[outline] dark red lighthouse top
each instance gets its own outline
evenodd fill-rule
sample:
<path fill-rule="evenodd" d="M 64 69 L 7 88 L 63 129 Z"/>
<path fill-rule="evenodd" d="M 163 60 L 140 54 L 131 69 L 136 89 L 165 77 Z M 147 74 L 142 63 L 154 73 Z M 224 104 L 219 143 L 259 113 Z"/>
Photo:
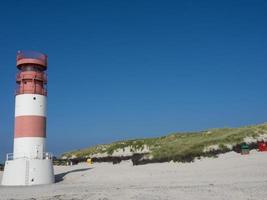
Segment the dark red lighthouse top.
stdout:
<path fill-rule="evenodd" d="M 47 76 L 45 72 L 47 68 L 47 55 L 46 55 L 42 53 L 31 51 L 18 51 L 16 59 L 17 68 L 19 69 L 16 80 L 18 87 L 16 93 L 16 95 L 23 94 L 34 94 L 47 95 L 47 91 L 46 87 L 47 81 Z"/>
<path fill-rule="evenodd" d="M 47 55 L 44 54 L 39 52 L 31 51 L 19 51 L 18 50 L 16 59 L 17 63 L 17 68 L 20 69 L 22 67 L 26 65 L 33 65 L 41 69 L 42 70 L 46 70 L 47 68 Z"/>

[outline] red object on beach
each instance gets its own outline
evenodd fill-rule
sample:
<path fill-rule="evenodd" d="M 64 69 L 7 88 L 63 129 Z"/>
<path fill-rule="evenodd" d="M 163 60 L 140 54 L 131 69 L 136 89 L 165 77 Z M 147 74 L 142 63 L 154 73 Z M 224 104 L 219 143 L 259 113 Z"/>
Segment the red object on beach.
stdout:
<path fill-rule="evenodd" d="M 267 146 L 265 142 L 260 142 L 258 145 L 258 150 L 262 152 L 265 151 L 267 151 Z"/>

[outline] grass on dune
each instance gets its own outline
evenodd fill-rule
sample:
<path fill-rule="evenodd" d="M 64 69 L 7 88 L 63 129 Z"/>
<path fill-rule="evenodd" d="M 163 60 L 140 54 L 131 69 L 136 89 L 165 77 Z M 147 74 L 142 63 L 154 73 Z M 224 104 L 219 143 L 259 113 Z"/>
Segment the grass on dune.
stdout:
<path fill-rule="evenodd" d="M 82 158 L 86 157 L 90 157 L 90 155 L 98 153 L 105 153 L 108 155 L 112 155 L 113 152 L 119 149 L 123 149 L 128 147 L 134 152 L 139 149 L 139 151 L 143 149 L 145 145 L 149 147 L 150 151 L 149 155 L 152 155 L 154 159 L 163 160 L 181 160 L 183 157 L 190 156 L 194 157 L 201 156 L 203 153 L 204 148 L 213 145 L 218 145 L 221 150 L 229 148 L 229 145 L 234 145 L 239 144 L 243 142 L 244 138 L 248 137 L 252 137 L 254 138 L 262 134 L 267 133 L 267 123 L 253 126 L 249 126 L 238 128 L 229 128 L 213 129 L 205 131 L 199 132 L 177 133 L 170 134 L 165 136 L 154 138 L 141 139 L 121 141 L 115 142 L 110 144 L 100 145 L 88 148 L 70 152 L 64 153 L 63 156 L 68 157 L 74 156 Z"/>

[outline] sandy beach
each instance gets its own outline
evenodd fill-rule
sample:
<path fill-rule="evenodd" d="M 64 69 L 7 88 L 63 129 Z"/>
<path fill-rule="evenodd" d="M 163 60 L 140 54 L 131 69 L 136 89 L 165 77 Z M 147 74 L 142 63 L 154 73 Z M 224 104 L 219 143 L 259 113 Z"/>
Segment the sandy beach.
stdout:
<path fill-rule="evenodd" d="M 119 200 L 132 199 L 140 199 L 144 200 L 153 199 L 192 199 L 205 200 L 209 199 L 216 200 L 227 200 L 231 199 L 236 200 L 262 200 L 267 199 L 267 153 L 260 153 L 253 150 L 250 155 L 242 156 L 239 154 L 232 152 L 221 155 L 217 158 L 204 158 L 193 163 L 163 163 L 135 166 L 129 161 L 114 165 L 107 163 L 96 163 L 90 166 L 85 163 L 73 166 L 55 166 L 55 171 L 57 183 L 50 185 L 46 185 L 26 187 L 8 187 L 0 186 L 0 199 L 35 199 L 46 200 L 50 199 L 75 200 L 83 199 L 102 200 L 106 200 L 115 199 Z"/>

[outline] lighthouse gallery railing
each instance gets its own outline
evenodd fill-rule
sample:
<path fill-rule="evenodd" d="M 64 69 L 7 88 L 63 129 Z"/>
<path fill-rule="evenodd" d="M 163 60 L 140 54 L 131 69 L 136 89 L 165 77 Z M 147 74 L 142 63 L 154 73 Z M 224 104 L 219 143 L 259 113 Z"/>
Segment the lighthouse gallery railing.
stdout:
<path fill-rule="evenodd" d="M 42 156 L 43 157 L 38 156 L 34 157 L 30 157 L 30 158 L 27 156 L 19 156 L 15 158 L 14 159 L 14 155 L 15 154 L 11 153 L 6 154 L 6 158 L 7 162 L 9 160 L 19 159 L 21 158 L 36 159 L 51 159 L 49 160 L 53 159 L 53 154 L 49 152 L 44 152 Z"/>

